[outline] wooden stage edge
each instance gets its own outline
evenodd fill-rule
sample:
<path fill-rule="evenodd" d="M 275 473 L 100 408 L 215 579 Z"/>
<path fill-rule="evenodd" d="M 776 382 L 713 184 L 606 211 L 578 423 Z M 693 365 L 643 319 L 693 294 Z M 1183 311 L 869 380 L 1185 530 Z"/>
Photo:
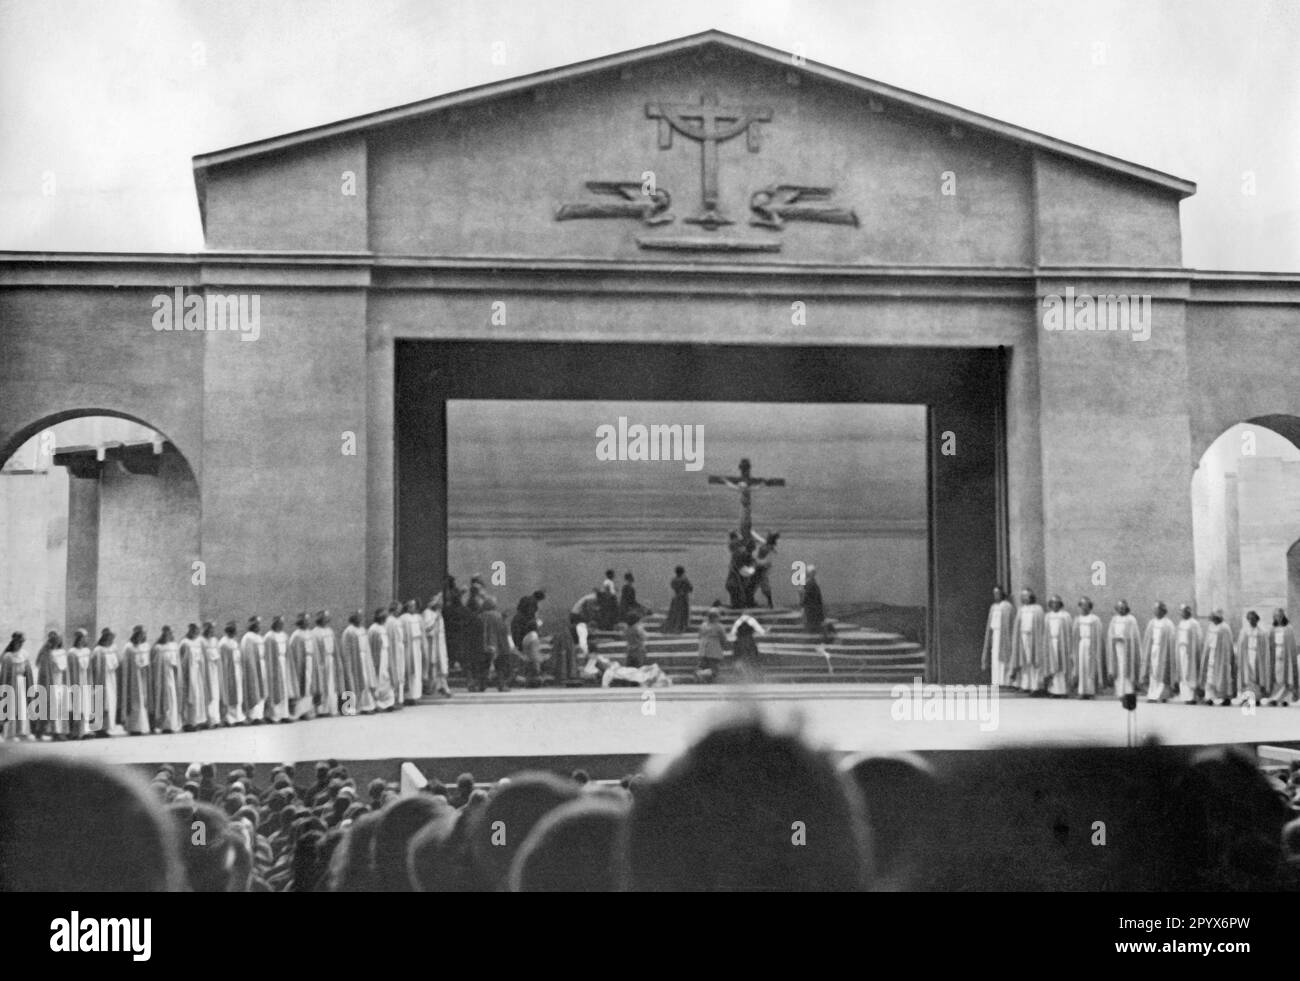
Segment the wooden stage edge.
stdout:
<path fill-rule="evenodd" d="M 510 761 L 515 770 L 532 762 L 567 766 L 582 760 L 609 760 L 611 767 L 681 750 L 712 723 L 753 711 L 781 726 L 798 726 L 814 744 L 838 754 L 861 753 L 977 751 L 1017 745 L 1077 745 L 1122 746 L 1140 743 L 1151 739 L 1174 746 L 1300 744 L 1300 707 L 1226 707 L 1140 703 L 1135 713 L 1126 713 L 1112 696 L 1093 700 L 1032 698 L 1015 693 L 937 698 L 934 687 L 847 684 L 689 686 L 647 691 L 636 689 L 521 690 L 458 695 L 372 716 L 318 719 L 287 724 L 58 743 L 0 744 L 0 758 L 18 750 L 130 764 L 200 760 L 269 763 L 325 759 L 446 761 L 440 775 L 458 761 Z"/>

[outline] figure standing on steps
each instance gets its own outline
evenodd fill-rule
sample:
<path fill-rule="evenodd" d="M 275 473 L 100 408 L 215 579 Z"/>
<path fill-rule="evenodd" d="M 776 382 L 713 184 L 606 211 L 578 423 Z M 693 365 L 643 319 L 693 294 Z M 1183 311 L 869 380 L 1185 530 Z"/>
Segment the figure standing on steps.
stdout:
<path fill-rule="evenodd" d="M 820 634 L 824 633 L 825 613 L 821 590 L 816 578 L 816 566 L 808 565 L 806 571 L 806 580 L 802 592 L 801 603 L 804 615 L 805 628 L 808 632 Z"/>
<path fill-rule="evenodd" d="M 753 678 L 761 675 L 760 655 L 756 637 L 765 635 L 766 631 L 759 622 L 746 612 L 736 620 L 726 638 L 734 644 L 733 653 L 736 663 L 746 677 Z"/>
<path fill-rule="evenodd" d="M 773 532 L 764 538 L 760 538 L 755 534 L 755 538 L 761 542 L 755 555 L 756 574 L 755 578 L 757 591 L 761 592 L 765 598 L 768 609 L 774 608 L 772 592 L 770 581 L 770 572 L 780 532 Z M 753 591 L 750 595 L 752 603 Z"/>
<path fill-rule="evenodd" d="M 694 587 L 687 577 L 685 568 L 679 565 L 675 569 L 675 577 L 669 582 L 673 595 L 667 616 L 661 628 L 661 634 L 679 634 L 688 630 L 690 619 L 690 597 Z"/>
<path fill-rule="evenodd" d="M 695 677 L 702 682 L 711 683 L 717 680 L 724 654 L 724 642 L 726 638 L 726 631 L 721 622 L 721 610 L 715 606 L 710 608 L 699 631 L 699 646 L 698 651 L 699 661 Z"/>
<path fill-rule="evenodd" d="M 619 617 L 619 604 L 614 580 L 615 572 L 612 568 L 605 571 L 605 577 L 597 594 L 598 606 L 597 628 L 603 631 L 611 631 L 617 628 Z"/>

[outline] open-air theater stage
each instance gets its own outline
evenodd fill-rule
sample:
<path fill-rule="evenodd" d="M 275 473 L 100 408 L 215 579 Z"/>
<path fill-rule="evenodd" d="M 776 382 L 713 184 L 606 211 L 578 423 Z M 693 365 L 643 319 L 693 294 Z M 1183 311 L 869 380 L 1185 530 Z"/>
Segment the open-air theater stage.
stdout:
<path fill-rule="evenodd" d="M 715 685 L 694 683 L 696 635 L 660 635 L 661 614 L 649 616 L 648 658 L 675 679 L 672 686 L 653 689 L 600 686 L 525 688 L 429 699 L 393 712 L 183 733 L 39 744 L 39 751 L 124 763 L 203 760 L 272 763 L 333 758 L 349 761 L 415 761 L 425 772 L 448 780 L 464 768 L 489 779 L 532 767 L 565 770 L 580 766 L 598 778 L 614 778 L 635 770 L 649 757 L 677 752 L 710 725 L 733 714 L 756 711 L 780 725 L 798 724 L 813 743 L 838 754 L 912 751 L 941 754 L 1018 746 L 1123 746 L 1154 740 L 1171 746 L 1300 744 L 1300 707 L 1211 706 L 1139 703 L 1135 712 L 1126 712 L 1112 695 L 1089 700 L 1045 698 L 964 686 L 933 686 L 922 683 L 926 651 L 896 635 L 837 621 L 832 640 L 806 633 L 795 610 L 750 610 L 770 631 L 760 641 L 763 676 L 747 682 L 731 667 Z M 598 653 L 618 661 L 623 645 L 615 633 L 592 632 Z"/>

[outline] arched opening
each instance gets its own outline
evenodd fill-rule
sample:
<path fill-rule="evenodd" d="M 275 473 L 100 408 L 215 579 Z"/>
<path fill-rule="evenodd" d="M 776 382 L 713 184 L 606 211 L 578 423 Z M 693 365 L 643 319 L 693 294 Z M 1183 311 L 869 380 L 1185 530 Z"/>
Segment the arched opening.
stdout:
<path fill-rule="evenodd" d="M 1198 612 L 1203 616 L 1220 607 L 1233 622 L 1240 622 L 1246 610 L 1255 609 L 1267 620 L 1268 611 L 1278 606 L 1300 611 L 1300 469 L 1300 417 L 1285 415 L 1260 416 L 1230 427 L 1209 446 L 1201 458 L 1191 480 Z"/>
<path fill-rule="evenodd" d="M 194 565 L 199 553 L 199 489 L 191 466 L 167 436 L 141 420 L 90 410 L 67 410 L 23 429 L 0 464 L 0 529 L 7 561 L 0 565 L 0 631 L 21 630 L 33 638 L 50 631 L 97 630 L 108 625 L 121 634 L 136 622 L 152 630 L 164 623 L 181 626 L 199 617 L 199 572 Z"/>

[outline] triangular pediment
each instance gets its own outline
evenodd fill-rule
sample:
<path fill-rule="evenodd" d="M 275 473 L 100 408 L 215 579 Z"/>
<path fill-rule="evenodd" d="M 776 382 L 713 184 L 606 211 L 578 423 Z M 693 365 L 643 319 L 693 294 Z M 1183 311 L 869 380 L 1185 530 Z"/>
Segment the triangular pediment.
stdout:
<path fill-rule="evenodd" d="M 1044 259 L 1032 225 L 1055 206 L 1068 221 L 1071 209 L 1103 198 L 1102 211 L 1125 215 L 1175 244 L 1157 248 L 1153 264 L 1177 264 L 1177 201 L 1196 190 L 1191 182 L 720 32 L 710 32 L 487 85 L 194 158 L 209 247 L 368 251 L 396 255 L 674 259 L 663 253 L 725 253 L 753 262 L 775 253 L 797 261 L 1027 266 Z M 1102 231 L 1088 247 L 1125 262 Z"/>

